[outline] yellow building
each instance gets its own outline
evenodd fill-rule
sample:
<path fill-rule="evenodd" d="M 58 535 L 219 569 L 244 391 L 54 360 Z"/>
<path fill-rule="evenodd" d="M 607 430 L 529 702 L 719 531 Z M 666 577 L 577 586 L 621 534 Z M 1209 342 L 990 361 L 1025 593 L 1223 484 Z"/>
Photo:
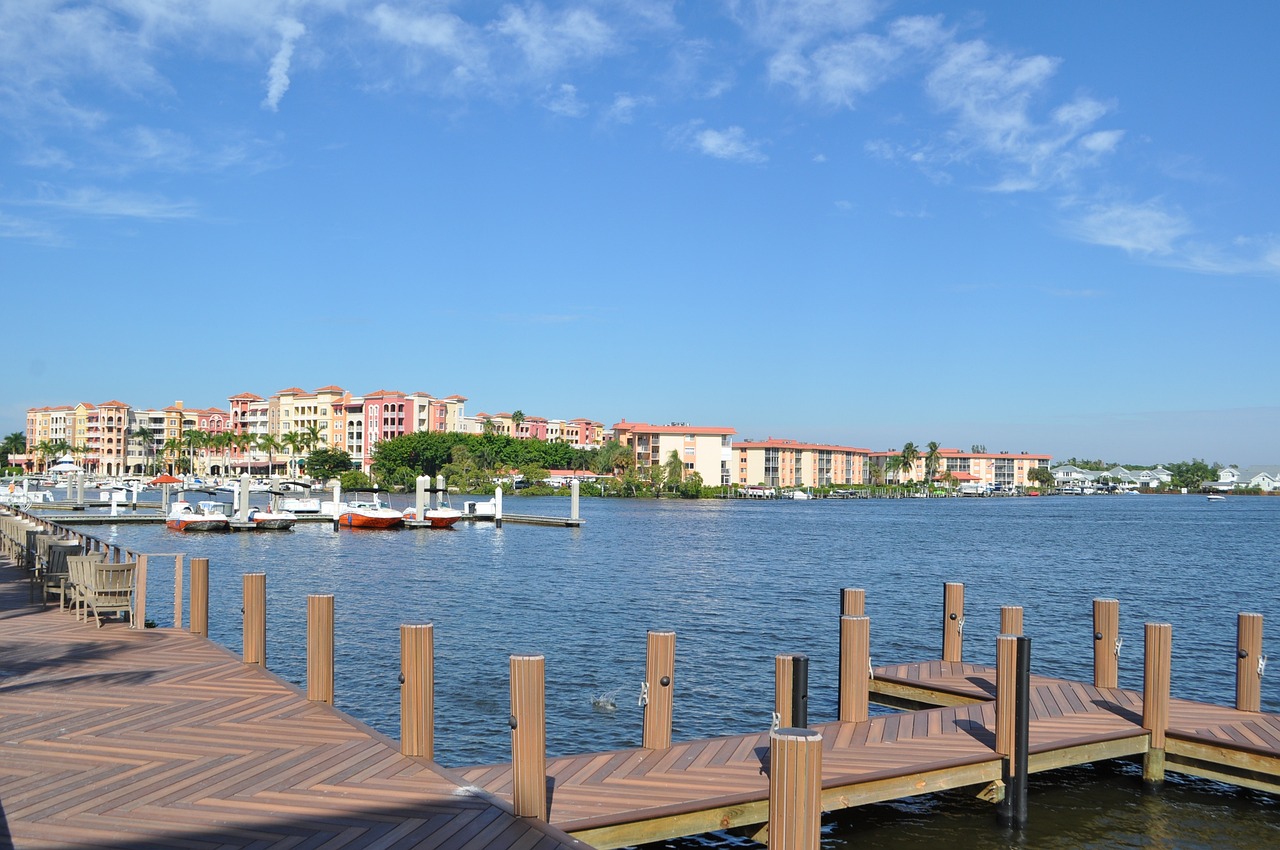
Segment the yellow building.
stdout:
<path fill-rule="evenodd" d="M 763 441 L 746 441 L 735 443 L 733 447 L 736 457 L 736 483 L 740 485 L 791 488 L 849 486 L 863 483 L 865 464 L 871 450 L 863 448 L 807 443 L 771 437 Z"/>
<path fill-rule="evenodd" d="M 643 423 L 629 423 L 624 420 L 612 427 L 614 439 L 631 450 L 635 461 L 636 469 L 642 473 L 647 467 L 665 465 L 673 452 L 680 458 L 686 479 L 696 471 L 706 486 L 719 486 L 732 484 L 731 465 L 733 457 L 733 436 L 737 433 L 732 427 L 702 427 L 676 423 L 660 426 Z"/>

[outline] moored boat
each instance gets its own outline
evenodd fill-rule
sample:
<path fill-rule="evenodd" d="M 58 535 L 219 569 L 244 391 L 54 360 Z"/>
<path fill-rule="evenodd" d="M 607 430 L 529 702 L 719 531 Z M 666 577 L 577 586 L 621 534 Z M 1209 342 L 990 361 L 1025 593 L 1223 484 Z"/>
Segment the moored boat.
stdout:
<path fill-rule="evenodd" d="M 396 527 L 403 524 L 404 517 L 403 513 L 390 508 L 377 490 L 362 490 L 354 492 L 343 502 L 335 506 L 335 518 L 338 525 L 353 528 L 364 528 L 383 529 Z"/>
<path fill-rule="evenodd" d="M 424 510 L 422 517 L 417 517 L 415 508 L 411 507 L 406 509 L 402 515 L 405 520 L 426 522 L 432 528 L 450 528 L 462 518 L 462 512 L 446 505 Z"/>
<path fill-rule="evenodd" d="M 273 530 L 284 530 L 292 528 L 297 523 L 297 515 L 291 512 L 274 509 L 255 508 L 249 509 L 248 518 L 258 529 Z"/>
<path fill-rule="evenodd" d="M 301 481 L 284 481 L 279 483 L 279 489 L 271 491 L 278 499 L 278 509 L 298 514 L 316 514 L 321 513 L 322 506 L 321 501 L 317 496 L 312 495 L 312 489 L 309 483 Z"/>
<path fill-rule="evenodd" d="M 226 503 L 209 500 L 200 501 L 194 504 L 184 500 L 177 500 L 171 507 L 166 520 L 167 527 L 173 530 L 185 532 L 210 531 L 225 531 L 230 529 L 230 519 L 225 513 Z"/>

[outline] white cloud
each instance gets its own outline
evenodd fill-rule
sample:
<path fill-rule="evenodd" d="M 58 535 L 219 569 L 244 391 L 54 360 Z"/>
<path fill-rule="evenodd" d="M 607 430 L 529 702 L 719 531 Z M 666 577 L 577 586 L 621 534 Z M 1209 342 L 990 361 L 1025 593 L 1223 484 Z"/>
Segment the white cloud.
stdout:
<path fill-rule="evenodd" d="M 883 4 L 882 0 L 729 0 L 728 5 L 732 15 L 760 43 L 775 47 L 784 46 L 795 49 L 816 40 L 860 29 L 872 21 Z"/>
<path fill-rule="evenodd" d="M 593 11 L 585 8 L 566 9 L 558 13 L 549 12 L 541 3 L 534 3 L 524 8 L 509 6 L 504 8 L 502 18 L 491 25 L 491 29 L 517 46 L 530 68 L 539 73 L 550 73 L 577 61 L 595 59 L 611 51 L 615 45 L 614 31 Z"/>
<path fill-rule="evenodd" d="M 128 218 L 153 221 L 191 218 L 197 214 L 197 206 L 191 201 L 173 201 L 156 195 L 130 192 L 111 192 L 93 187 L 83 187 L 79 189 L 48 191 L 37 200 L 26 202 L 30 205 L 54 209 L 79 215 L 108 218 Z"/>
<path fill-rule="evenodd" d="M 636 111 L 643 107 L 651 107 L 654 102 L 653 98 L 645 96 L 637 96 L 625 93 L 617 93 L 610 107 L 606 110 L 605 119 L 610 122 L 617 124 L 631 124 L 634 120 Z"/>
<path fill-rule="evenodd" d="M 767 161 L 768 157 L 761 151 L 762 143 L 748 138 L 744 129 L 738 126 L 731 126 L 723 130 L 716 130 L 703 127 L 701 121 L 694 121 L 676 129 L 672 135 L 679 145 L 718 159 L 749 164 L 759 164 Z"/>
<path fill-rule="evenodd" d="M 280 100 L 288 89 L 290 84 L 289 69 L 295 43 L 306 31 L 305 26 L 293 18 L 287 18 L 280 21 L 277 26 L 281 39 L 280 47 L 271 61 L 267 82 L 267 93 L 261 105 L 274 112 L 278 110 Z"/>
<path fill-rule="evenodd" d="M 1119 248 L 1131 254 L 1162 257 L 1174 254 L 1180 241 L 1192 231 L 1191 224 L 1181 212 L 1167 209 L 1158 201 L 1152 200 L 1141 204 L 1119 203 L 1094 205 L 1077 218 L 1071 227 L 1077 237 L 1087 242 Z"/>
<path fill-rule="evenodd" d="M 563 117 L 581 117 L 587 113 L 587 105 L 577 97 L 577 88 L 571 84 L 562 84 L 554 89 L 550 90 L 543 100 L 543 105 L 552 112 Z"/>

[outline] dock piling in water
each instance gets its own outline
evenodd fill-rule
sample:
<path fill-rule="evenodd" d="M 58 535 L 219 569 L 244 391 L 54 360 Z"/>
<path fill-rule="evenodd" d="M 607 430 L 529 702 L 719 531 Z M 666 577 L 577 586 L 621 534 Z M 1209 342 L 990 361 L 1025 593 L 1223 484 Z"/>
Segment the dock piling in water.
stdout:
<path fill-rule="evenodd" d="M 322 702 L 332 705 L 334 698 L 334 596 L 330 594 L 314 594 L 307 597 L 307 691 L 308 699 L 315 702 Z"/>
<path fill-rule="evenodd" d="M 512 770 L 512 802 L 516 816 L 548 820 L 546 785 L 545 704 L 545 658 L 541 655 L 511 655 L 510 660 Z"/>
<path fill-rule="evenodd" d="M 243 609 L 243 659 L 246 664 L 266 665 L 266 624 L 265 595 L 266 573 L 249 573 L 242 576 L 244 605 Z"/>
<path fill-rule="evenodd" d="M 942 660 L 949 662 L 961 662 L 964 619 L 964 583 L 948 582 L 944 586 L 944 607 Z"/>
<path fill-rule="evenodd" d="M 674 681 L 675 631 L 649 631 L 647 636 L 646 677 L 642 686 L 643 726 L 642 746 L 647 749 L 666 749 L 671 746 Z"/>
<path fill-rule="evenodd" d="M 190 592 L 191 596 L 190 633 L 208 638 L 209 573 L 209 559 L 202 557 L 191 558 L 190 573 Z"/>
<path fill-rule="evenodd" d="M 1000 622 L 1000 635 L 1023 635 L 1023 620 L 1024 612 L 1021 606 L 1006 605 L 1001 607 Z"/>
<path fill-rule="evenodd" d="M 841 615 L 859 617 L 865 615 L 865 590 L 860 588 L 841 588 Z"/>
<path fill-rule="evenodd" d="M 868 719 L 870 661 L 869 630 L 870 618 L 863 616 L 842 616 L 840 626 L 840 647 L 838 709 L 838 717 L 841 722 L 861 722 Z"/>
<path fill-rule="evenodd" d="M 1094 686 L 1101 688 L 1118 688 L 1118 659 L 1120 646 L 1119 631 L 1119 602 L 1115 599 L 1098 598 L 1093 600 L 1094 646 Z"/>
<path fill-rule="evenodd" d="M 822 735 L 817 731 L 800 728 L 780 728 L 770 732 L 769 771 L 768 843 L 770 850 L 817 850 L 820 844 L 821 827 L 822 757 Z"/>
<path fill-rule="evenodd" d="M 1145 633 L 1143 705 L 1142 727 L 1150 733 L 1149 749 L 1144 758 L 1143 772 L 1145 780 L 1152 783 L 1163 782 L 1165 771 L 1166 732 L 1168 728 L 1171 684 L 1171 624 L 1157 623 L 1145 623 Z"/>
<path fill-rule="evenodd" d="M 807 712 L 808 696 L 808 656 L 798 654 L 780 654 L 775 657 L 775 713 L 779 727 L 807 728 L 808 724 Z"/>
<path fill-rule="evenodd" d="M 429 624 L 404 624 L 400 626 L 401 652 L 401 754 L 434 759 L 434 648 L 433 625 Z"/>
<path fill-rule="evenodd" d="M 1237 620 L 1237 677 L 1235 706 L 1237 710 L 1256 712 L 1260 711 L 1261 699 L 1261 681 L 1263 673 L 1263 615 L 1255 613 L 1239 613 Z"/>

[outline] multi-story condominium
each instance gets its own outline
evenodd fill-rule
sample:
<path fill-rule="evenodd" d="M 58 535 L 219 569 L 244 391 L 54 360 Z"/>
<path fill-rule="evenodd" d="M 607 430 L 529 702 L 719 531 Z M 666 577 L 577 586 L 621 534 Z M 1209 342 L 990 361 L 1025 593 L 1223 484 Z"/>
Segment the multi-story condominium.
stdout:
<path fill-rule="evenodd" d="M 956 484 L 1009 489 L 1028 486 L 1027 474 L 1036 467 L 1049 468 L 1052 456 L 1043 454 L 967 452 L 953 448 L 940 448 L 938 452 L 938 465 L 933 477 L 935 482 L 949 481 Z M 879 477 L 888 483 L 902 483 L 925 480 L 928 461 L 926 450 L 922 449 L 909 468 L 895 472 L 888 470 L 892 459 L 901 455 L 901 451 L 873 452 L 869 455 L 868 478 Z"/>
<path fill-rule="evenodd" d="M 870 453 L 870 449 L 807 443 L 771 437 L 763 441 L 743 441 L 732 445 L 736 456 L 735 482 L 740 485 L 762 485 L 768 487 L 800 488 L 807 487 L 848 486 L 863 483 L 865 463 Z"/>
<path fill-rule="evenodd" d="M 697 471 L 706 486 L 728 485 L 732 483 L 733 437 L 737 432 L 731 427 L 697 427 L 679 423 L 661 426 L 644 423 L 629 423 L 624 420 L 612 427 L 613 438 L 632 451 L 637 471 L 651 466 L 665 464 L 673 452 L 681 459 L 685 478 Z"/>
<path fill-rule="evenodd" d="M 414 393 L 407 397 L 414 403 L 414 426 L 411 431 L 432 433 L 449 432 L 464 432 L 465 406 L 466 398 L 460 395 L 454 395 L 440 400 L 426 393 Z"/>

